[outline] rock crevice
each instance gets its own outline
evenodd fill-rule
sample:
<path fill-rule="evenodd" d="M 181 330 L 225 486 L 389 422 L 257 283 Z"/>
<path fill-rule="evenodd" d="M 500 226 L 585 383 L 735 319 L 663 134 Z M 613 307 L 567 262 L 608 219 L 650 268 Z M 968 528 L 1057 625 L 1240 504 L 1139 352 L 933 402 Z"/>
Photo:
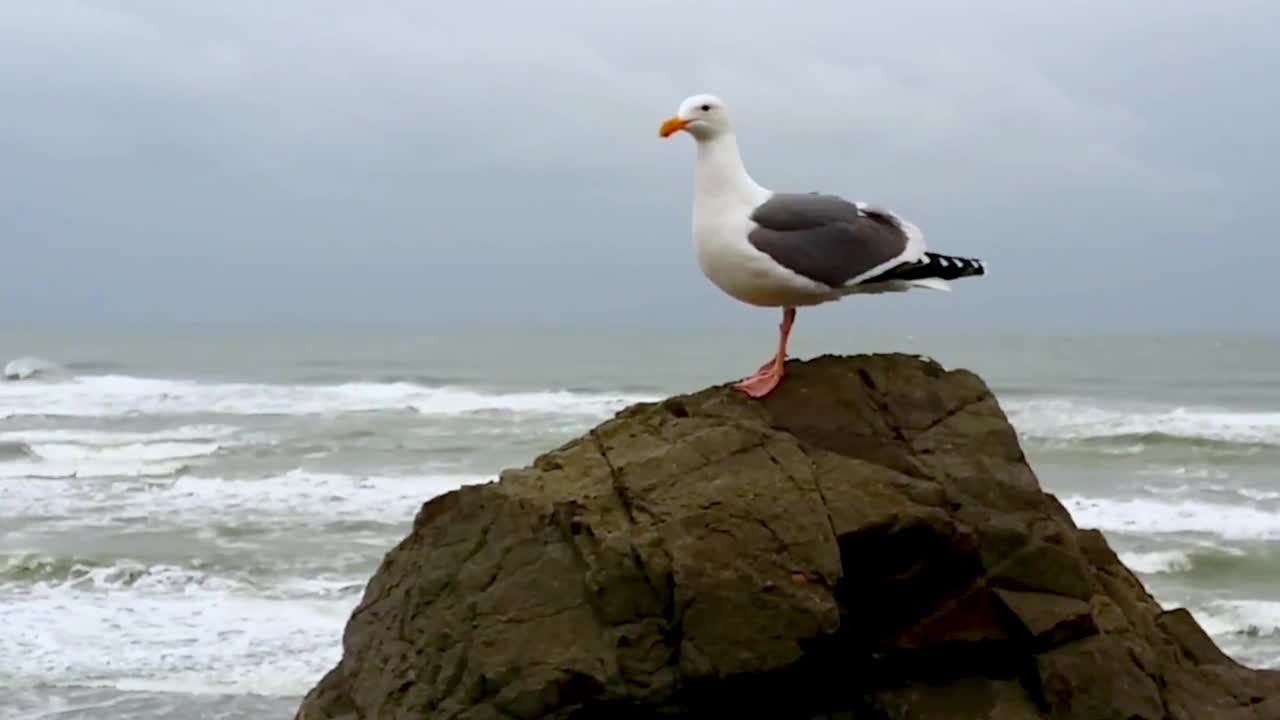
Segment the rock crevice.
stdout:
<path fill-rule="evenodd" d="M 1280 676 L 1239 666 L 1224 655 L 1185 610 L 1164 611 L 1095 531 L 1077 529 L 1057 499 L 1041 490 L 995 397 L 977 376 L 910 356 L 878 355 L 790 362 L 788 382 L 761 403 L 721 387 L 625 410 L 585 435 L 486 485 L 467 487 L 430 500 L 417 514 L 410 535 L 387 555 L 346 627 L 342 661 L 304 698 L 297 720 L 716 717 L 729 714 L 787 719 L 1184 720 L 1262 720 L 1280 717 Z"/>

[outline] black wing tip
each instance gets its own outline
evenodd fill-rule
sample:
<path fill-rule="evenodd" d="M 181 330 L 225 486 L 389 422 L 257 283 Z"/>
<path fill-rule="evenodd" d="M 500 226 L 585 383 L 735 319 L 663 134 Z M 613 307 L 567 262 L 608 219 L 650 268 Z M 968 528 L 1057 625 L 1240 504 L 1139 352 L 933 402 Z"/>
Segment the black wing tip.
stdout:
<path fill-rule="evenodd" d="M 872 278 L 865 279 L 861 284 L 894 280 L 906 281 L 935 279 L 944 280 L 953 280 L 961 278 L 981 276 L 987 273 L 986 262 L 980 259 L 942 255 L 935 253 L 926 253 L 923 259 L 913 263 L 897 266 Z"/>
<path fill-rule="evenodd" d="M 986 275 L 986 262 L 980 259 L 950 256 L 933 253 L 926 253 L 925 260 L 923 265 L 928 267 L 934 277 L 945 279 L 954 279 L 964 277 Z"/>

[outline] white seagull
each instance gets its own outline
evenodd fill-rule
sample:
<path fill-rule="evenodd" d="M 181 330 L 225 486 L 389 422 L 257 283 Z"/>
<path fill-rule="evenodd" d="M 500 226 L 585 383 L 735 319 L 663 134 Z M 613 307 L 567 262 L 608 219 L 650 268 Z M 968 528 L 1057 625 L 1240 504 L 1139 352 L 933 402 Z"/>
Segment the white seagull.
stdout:
<path fill-rule="evenodd" d="M 777 353 L 756 372 L 733 385 L 753 398 L 763 397 L 773 391 L 783 378 L 789 334 L 798 308 L 838 300 L 847 295 L 904 291 L 919 287 L 948 291 L 950 279 L 986 274 L 983 261 L 926 252 L 923 234 L 916 226 L 889 210 L 862 202 L 851 202 L 832 194 L 774 192 L 756 183 L 743 165 L 732 123 L 724 103 L 715 95 L 701 94 L 683 100 L 676 115 L 663 122 L 658 133 L 665 139 L 682 130 L 695 138 L 697 149 L 692 229 L 698 262 L 705 276 L 731 297 L 751 305 L 784 309 Z"/>

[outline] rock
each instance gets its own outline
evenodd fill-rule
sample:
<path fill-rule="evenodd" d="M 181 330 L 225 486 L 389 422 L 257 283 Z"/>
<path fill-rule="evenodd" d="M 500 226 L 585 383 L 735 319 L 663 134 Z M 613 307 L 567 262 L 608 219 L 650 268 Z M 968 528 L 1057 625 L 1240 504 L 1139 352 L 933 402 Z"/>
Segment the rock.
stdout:
<path fill-rule="evenodd" d="M 1011 612 L 1036 646 L 1042 648 L 1051 648 L 1098 633 L 1098 627 L 1089 604 L 1073 597 L 1035 592 L 1024 592 L 1002 589 L 995 591 L 1005 607 Z"/>
<path fill-rule="evenodd" d="M 1042 653 L 1037 658 L 1041 691 L 1052 718 L 1059 719 L 1089 718 L 1093 720 L 1160 720 L 1166 716 L 1159 687 L 1130 653 L 1124 641 L 1110 636 L 1096 635 Z"/>
<path fill-rule="evenodd" d="M 304 698 L 296 720 L 399 718 L 594 720 L 663 717 L 768 717 L 786 720 L 1077 719 L 1260 720 L 1280 703 L 1280 673 L 1245 669 L 1222 654 L 1186 611 L 1163 611 L 1096 532 L 1077 529 L 1058 500 L 1042 492 L 997 401 L 979 377 L 910 356 L 884 355 L 791 362 L 787 382 L 761 403 L 722 386 L 627 409 L 590 432 L 485 485 L 466 487 L 425 503 L 408 536 L 386 556 L 345 628 L 342 661 Z"/>

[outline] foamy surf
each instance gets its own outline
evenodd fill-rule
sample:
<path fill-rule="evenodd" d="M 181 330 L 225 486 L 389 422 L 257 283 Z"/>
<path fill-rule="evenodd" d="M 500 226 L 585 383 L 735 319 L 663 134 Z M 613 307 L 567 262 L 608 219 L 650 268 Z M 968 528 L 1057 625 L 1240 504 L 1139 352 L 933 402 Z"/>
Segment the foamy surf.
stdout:
<path fill-rule="evenodd" d="M 1191 604 L 1188 607 L 1204 630 L 1214 638 L 1223 650 L 1242 663 L 1254 667 L 1277 667 L 1280 661 L 1280 601 L 1249 599 L 1225 599 Z"/>
<path fill-rule="evenodd" d="M 1280 635 L 1280 602 L 1272 601 L 1235 599 L 1212 601 L 1204 604 L 1198 609 L 1202 625 L 1206 631 L 1214 635 L 1225 636 L 1235 634 L 1254 636 L 1273 635 Z"/>
<path fill-rule="evenodd" d="M 57 344 L 94 353 L 95 362 L 64 362 L 61 370 L 0 383 L 0 467 L 0 486 L 0 617 L 24 634 L 0 633 L 0 716 L 70 720 L 140 717 L 255 719 L 292 716 L 299 698 L 338 659 L 344 622 L 384 554 L 404 537 L 423 501 L 459 486 L 491 479 L 572 438 L 631 403 L 707 384 L 714 361 L 727 381 L 742 358 L 717 349 L 695 356 L 613 354 L 617 366 L 598 362 L 560 338 L 527 337 L 470 350 L 458 344 L 442 355 L 430 339 L 369 344 L 342 338 L 283 341 L 265 349 L 257 337 L 195 347 L 167 338 L 60 339 Z M 1082 525 L 1103 524 L 1113 547 L 1163 603 L 1187 603 L 1234 658 L 1280 666 L 1280 635 L 1270 631 L 1266 605 L 1209 605 L 1214 601 L 1274 601 L 1280 556 L 1271 513 L 1280 513 L 1276 417 L 1280 396 L 1269 355 L 1252 351 L 1239 356 L 1259 360 L 1255 376 L 1170 377 L 1143 364 L 1118 383 L 1116 359 L 1065 374 L 1056 354 L 1017 366 L 1018 394 L 1000 393 L 1045 488 L 1071 499 Z M 994 367 L 1009 368 L 1005 344 L 985 339 L 976 347 Z M 521 352 L 522 343 L 542 343 L 516 364 L 501 359 Z M 44 342 L 21 342 L 21 350 L 49 346 Z M 1003 379 L 982 372 L 998 388 Z"/>
<path fill-rule="evenodd" d="M 193 426 L 158 432 L 122 432 L 71 429 L 12 431 L 0 433 L 0 479 L 130 478 L 163 478 L 182 472 L 201 459 L 214 455 L 225 447 L 234 428 L 219 426 Z"/>
<path fill-rule="evenodd" d="M 10 440 L 0 440 L 0 462 L 15 460 L 29 460 L 35 457 L 34 453 L 29 445 L 22 442 Z"/>
<path fill-rule="evenodd" d="M 1214 503 L 1241 504 L 1259 503 L 1265 505 L 1280 501 L 1280 491 L 1244 486 L 1229 485 L 1221 482 L 1206 482 L 1210 479 L 1228 480 L 1231 476 L 1227 473 L 1179 473 L 1141 470 L 1139 475 L 1155 475 L 1163 477 L 1167 482 L 1161 483 L 1146 483 L 1141 486 L 1143 491 L 1154 496 L 1192 498 L 1202 499 Z M 1189 481 L 1180 481 L 1189 477 Z"/>
<path fill-rule="evenodd" d="M 113 375 L 75 377 L 64 382 L 32 385 L 18 383 L 0 386 L 0 411 L 7 417 L 109 417 L 113 416 L 209 414 L 220 415 L 325 415 L 380 411 L 410 411 L 425 415 L 449 416 L 490 412 L 504 413 L 603 416 L 636 402 L 655 399 L 651 396 L 567 391 L 563 390 L 491 392 L 461 387 L 435 387 L 403 382 L 384 383 L 358 382 L 333 385 L 301 385 L 198 382 Z"/>
<path fill-rule="evenodd" d="M 1170 551 L 1140 552 L 1119 553 L 1119 558 L 1124 565 L 1133 571 L 1140 574 L 1157 574 L 1186 572 L 1192 570 L 1193 562 L 1188 551 Z"/>
<path fill-rule="evenodd" d="M 173 476 L 187 469 L 188 465 L 184 462 L 163 460 L 159 461 L 131 460 L 126 459 L 104 460 L 87 459 L 64 461 L 36 459 L 19 461 L 0 462 L 0 479 L 21 479 L 44 480 L 102 478 L 163 478 Z"/>
<path fill-rule="evenodd" d="M 1196 534 L 1218 537 L 1234 541 L 1265 541 L 1280 540 L 1280 510 L 1270 510 L 1247 506 L 1205 502 L 1189 499 L 1180 501 L 1149 498 L 1108 498 L 1069 496 L 1062 500 L 1078 526 L 1135 535 Z"/>
<path fill-rule="evenodd" d="M 191 476 L 179 478 L 169 485 L 148 488 L 146 501 L 150 507 L 179 515 L 190 515 L 193 511 L 207 517 L 224 517 L 242 519 L 266 515 L 305 515 L 319 522 L 331 519 L 351 520 L 378 520 L 390 523 L 398 523 L 410 518 L 426 500 L 466 485 L 491 481 L 495 477 L 481 475 L 423 474 L 368 476 L 293 470 L 282 475 L 260 479 L 229 480 L 224 478 Z"/>
<path fill-rule="evenodd" d="M 128 524 L 201 526 L 213 522 L 240 524 L 280 517 L 305 518 L 314 526 L 333 521 L 375 521 L 394 525 L 407 521 L 426 500 L 464 485 L 490 481 L 494 477 L 479 475 L 425 474 L 369 476 L 314 472 L 297 469 L 275 476 L 239 479 L 186 475 L 158 482 L 108 482 L 79 478 L 54 478 L 24 483 L 14 482 L 0 483 L 0 518 L 35 516 L 50 521 L 63 519 L 93 526 Z"/>
<path fill-rule="evenodd" d="M 6 658 L 5 676 L 20 684 L 52 683 L 134 690 L 160 690 L 195 693 L 249 693 L 289 697 L 305 691 L 309 679 L 323 673 L 338 657 L 342 622 L 359 597 L 318 600 L 280 599 L 256 597 L 198 584 L 183 586 L 180 593 L 164 587 L 123 587 L 105 591 L 67 587 L 37 587 L 0 596 L 5 608 L 6 632 L 0 634 L 0 655 Z"/>
<path fill-rule="evenodd" d="M 6 364 L 0 374 L 4 379 L 12 381 L 25 380 L 62 374 L 63 370 L 57 363 L 43 358 L 32 356 L 27 356 L 14 359 Z"/>
<path fill-rule="evenodd" d="M 66 443 L 90 446 L 108 447 L 124 445 L 196 441 L 215 441 L 225 439 L 239 431 L 239 427 L 228 425 L 203 424 L 199 425 L 185 425 L 153 431 L 127 431 L 69 427 L 46 429 L 29 429 L 0 432 L 0 442 L 8 442 L 32 444 L 53 443 Z"/>
<path fill-rule="evenodd" d="M 228 564 L 192 557 L 186 564 L 153 563 L 127 558 L 56 557 L 33 553 L 21 553 L 7 557 L 0 556 L 0 580 L 31 591 L 88 591 L 113 592 L 126 590 L 143 593 L 161 594 L 173 592 L 186 594 L 195 590 L 253 595 L 271 599 L 320 599 L 351 596 L 363 590 L 370 565 L 366 557 L 352 554 L 334 556 L 322 566 L 285 564 L 261 556 L 252 564 Z"/>
<path fill-rule="evenodd" d="M 1004 408 L 1011 422 L 1022 436 L 1047 441 L 1108 442 L 1141 450 L 1144 444 L 1178 441 L 1199 441 L 1209 443 L 1280 446 L 1280 412 L 1256 412 L 1209 408 L 1180 407 L 1166 408 L 1112 406 L 1078 399 L 1058 398 L 1017 399 L 1004 403 Z"/>
<path fill-rule="evenodd" d="M 188 469 L 193 461 L 216 453 L 222 446 L 216 443 L 172 442 L 98 446 L 63 443 L 49 443 L 25 445 L 29 453 L 23 459 L 0 462 L 0 478 L 64 479 L 69 478 L 161 478 L 171 476 Z"/>

